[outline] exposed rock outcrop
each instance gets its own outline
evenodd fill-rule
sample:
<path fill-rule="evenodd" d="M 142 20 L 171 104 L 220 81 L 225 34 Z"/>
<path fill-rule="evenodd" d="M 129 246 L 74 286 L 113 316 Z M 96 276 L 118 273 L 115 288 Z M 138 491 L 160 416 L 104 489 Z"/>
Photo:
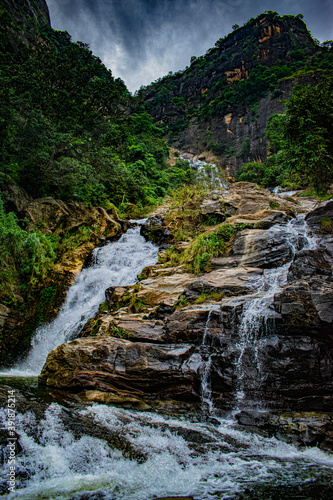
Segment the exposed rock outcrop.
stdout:
<path fill-rule="evenodd" d="M 22 213 L 23 217 L 27 218 L 29 222 L 26 230 L 31 231 L 37 229 L 42 232 L 49 233 L 62 234 L 66 232 L 74 231 L 84 225 L 88 227 L 95 228 L 107 238 L 112 238 L 121 232 L 121 225 L 109 215 L 106 210 L 100 207 L 89 207 L 81 203 L 76 203 L 72 202 L 66 203 L 60 200 L 56 200 L 51 197 L 34 200 L 25 206 Z M 118 219 L 115 211 L 111 214 Z"/>
<path fill-rule="evenodd" d="M 103 312 L 83 333 L 86 337 L 60 346 L 50 354 L 40 377 L 40 383 L 78 391 L 98 391 L 97 400 L 111 403 L 116 398 L 167 398 L 198 402 L 203 390 L 203 380 L 209 380 L 209 396 L 217 409 L 228 410 L 236 406 L 243 408 L 238 421 L 243 425 L 257 427 L 293 442 L 319 445 L 324 449 L 332 449 L 330 410 L 333 404 L 333 291 L 331 254 L 324 245 L 327 234 L 322 232 L 320 220 L 331 217 L 331 204 L 311 212 L 306 218 L 314 223 L 306 226 L 303 215 L 289 223 L 286 212 L 274 212 L 268 229 L 247 229 L 238 233 L 229 256 L 216 259 L 214 270 L 195 276 L 181 268 L 165 268 L 159 264 L 146 269 L 147 278 L 132 286 L 111 288 L 106 293 L 111 311 Z M 259 401 L 266 411 L 257 415 L 255 409 Z M 258 216 L 261 209 L 257 204 L 252 215 Z M 321 412 L 318 418 L 306 412 Z M 127 340 L 114 338 L 125 335 Z"/>
<path fill-rule="evenodd" d="M 73 341 L 62 345 L 51 352 L 39 378 L 40 382 L 59 388 L 69 388 L 78 390 L 83 387 L 91 389 L 120 392 L 125 392 L 134 396 L 141 396 L 145 395 L 186 400 L 194 400 L 199 398 L 200 383 L 196 368 L 197 363 L 193 357 L 194 347 L 190 345 L 157 347 L 150 344 L 128 342 L 122 339 L 106 338 L 93 339 L 88 338 Z M 64 362 L 66 366 L 65 372 L 63 368 Z M 94 372 L 90 371 L 93 364 Z"/>

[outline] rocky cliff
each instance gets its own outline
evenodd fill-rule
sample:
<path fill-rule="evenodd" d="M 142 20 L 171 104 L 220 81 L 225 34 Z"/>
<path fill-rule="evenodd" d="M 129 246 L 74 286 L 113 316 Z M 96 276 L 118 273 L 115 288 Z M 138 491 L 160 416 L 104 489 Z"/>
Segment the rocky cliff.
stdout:
<path fill-rule="evenodd" d="M 14 20 L 19 23 L 21 23 L 25 20 L 26 22 L 29 18 L 31 19 L 35 19 L 41 24 L 45 23 L 50 24 L 50 20 L 49 11 L 45 0 L 1 0 L 0 5 L 13 15 Z"/>
<path fill-rule="evenodd" d="M 214 48 L 210 49 L 204 56 L 191 59 L 190 67 L 173 75 L 170 74 L 147 87 L 140 90 L 139 95 L 144 99 L 147 109 L 157 121 L 165 123 L 170 142 L 180 150 L 198 154 L 210 150 L 215 153 L 221 166 L 234 175 L 243 163 L 249 161 L 264 161 L 267 155 L 266 144 L 264 137 L 267 121 L 271 114 L 285 110 L 281 99 L 287 98 L 295 84 L 294 73 L 305 64 L 306 59 L 320 49 L 314 42 L 303 21 L 297 16 L 280 16 L 275 13 L 267 13 L 253 19 L 224 38 L 217 41 Z"/>
<path fill-rule="evenodd" d="M 86 337 L 61 345 L 50 353 L 39 379 L 42 384 L 78 391 L 84 399 L 121 404 L 122 397 L 151 406 L 160 400 L 175 400 L 202 404 L 204 408 L 221 412 L 237 409 L 239 422 L 243 425 L 258 425 L 268 432 L 290 437 L 303 444 L 318 444 L 325 449 L 333 449 L 330 411 L 333 400 L 332 375 L 333 364 L 332 265 L 332 233 L 322 221 L 332 221 L 332 202 L 309 212 L 293 199 L 278 198 L 248 183 L 236 183 L 228 189 L 216 190 L 206 195 L 193 210 L 201 213 L 203 220 L 208 214 L 223 215 L 225 222 L 206 231 L 206 241 L 224 227 L 236 229 L 220 256 L 212 258 L 204 273 L 194 274 L 186 264 L 174 265 L 161 253 L 161 263 L 144 269 L 139 283 L 125 287 L 113 287 L 107 290 L 103 311 L 89 321 L 81 334 Z M 193 242 L 178 241 L 173 251 L 185 256 Z M 167 214 L 147 223 L 150 231 L 160 218 L 170 230 L 171 206 Z M 177 220 L 177 210 L 173 215 Z"/>

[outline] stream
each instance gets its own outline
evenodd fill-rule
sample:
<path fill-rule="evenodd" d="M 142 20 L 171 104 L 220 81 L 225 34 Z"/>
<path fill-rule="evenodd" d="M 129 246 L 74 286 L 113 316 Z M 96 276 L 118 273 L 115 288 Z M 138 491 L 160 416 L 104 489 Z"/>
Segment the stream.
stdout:
<path fill-rule="evenodd" d="M 51 323 L 38 329 L 31 352 L 24 361 L 1 375 L 1 401 L 0 420 L 3 431 L 1 460 L 0 494 L 9 499 L 100 500 L 149 500 L 171 497 L 183 497 L 199 500 L 244 499 L 333 499 L 333 456 L 316 448 L 299 448 L 275 439 L 244 431 L 231 416 L 223 419 L 212 412 L 208 416 L 200 408 L 184 409 L 163 405 L 160 409 L 145 411 L 100 404 L 83 403 L 76 395 L 38 386 L 37 377 L 50 350 L 75 336 L 104 300 L 105 289 L 114 286 L 133 284 L 143 267 L 156 263 L 158 249 L 141 236 L 139 227 L 130 230 L 118 241 L 94 250 L 92 264 L 82 271 L 69 291 L 67 298 L 57 318 Z M 250 328 L 249 309 L 244 312 L 239 358 L 240 370 L 248 339 L 258 334 L 256 325 Z M 266 291 L 260 304 L 265 308 L 277 285 L 275 273 L 267 270 Z M 209 381 L 211 368 L 208 364 L 203 374 L 202 399 L 212 411 Z M 291 233 L 298 228 L 295 223 L 291 228 Z M 240 382 L 240 394 L 245 389 Z M 304 224 L 300 229 L 304 238 Z"/>

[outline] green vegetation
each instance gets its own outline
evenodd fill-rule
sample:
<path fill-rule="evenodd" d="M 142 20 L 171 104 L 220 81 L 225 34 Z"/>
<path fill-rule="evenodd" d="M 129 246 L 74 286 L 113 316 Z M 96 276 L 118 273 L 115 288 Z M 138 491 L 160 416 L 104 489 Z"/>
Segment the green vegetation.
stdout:
<path fill-rule="evenodd" d="M 323 232 L 328 233 L 333 232 L 333 220 L 330 218 L 322 218 L 321 222 L 320 227 Z"/>
<path fill-rule="evenodd" d="M 165 130 L 163 124 L 154 124 L 150 115 L 138 106 L 120 79 L 115 79 L 99 58 L 94 56 L 87 45 L 80 42 L 72 43 L 67 32 L 56 32 L 47 25 L 40 26 L 35 20 L 31 20 L 29 31 L 30 45 L 23 44 L 21 37 L 22 25 L 2 6 L 0 12 L 0 21 L 3 28 L 0 40 L 0 172 L 23 187 L 35 198 L 47 196 L 108 208 L 112 202 L 125 213 L 129 203 L 142 207 L 155 204 L 173 188 L 179 186 L 187 175 L 181 165 L 170 167 L 166 163 L 169 151 L 163 137 Z M 187 125 L 176 119 L 173 128 L 175 132 Z M 176 99 L 175 106 L 182 107 L 182 99 Z"/>
<path fill-rule="evenodd" d="M 18 219 L 14 213 L 5 213 L 1 197 L 0 200 L 0 249 L 1 255 L 0 278 L 0 298 L 2 302 L 8 305 L 17 301 L 16 295 L 26 295 L 30 293 L 37 282 L 43 280 L 53 267 L 56 260 L 56 251 L 58 244 L 57 238 L 53 236 L 49 236 L 36 232 L 27 232 L 19 226 Z"/>
<path fill-rule="evenodd" d="M 203 291 L 195 301 L 195 304 L 200 304 L 205 302 L 208 300 L 213 300 L 217 302 L 218 302 L 223 298 L 225 294 L 222 292 L 217 292 L 205 293 Z"/>
<path fill-rule="evenodd" d="M 165 124 L 169 142 L 173 143 L 182 137 L 188 128 L 197 126 L 197 140 L 199 145 L 219 156 L 229 157 L 235 155 L 235 151 L 219 141 L 216 131 L 211 132 L 211 119 L 220 120 L 227 114 L 236 110 L 240 113 L 251 112 L 250 118 L 254 123 L 259 119 L 259 100 L 269 94 L 271 99 L 282 98 L 284 86 L 280 82 L 290 79 L 294 81 L 311 80 L 311 84 L 320 78 L 325 79 L 333 70 L 333 44 L 331 40 L 322 44 L 311 38 L 302 19 L 302 14 L 295 16 L 280 16 L 276 11 L 268 11 L 255 19 L 251 19 L 235 32 L 217 41 L 214 47 L 208 50 L 205 55 L 191 58 L 191 64 L 183 71 L 166 75 L 138 92 L 143 108 Z M 269 161 L 263 169 L 253 165 L 243 168 L 248 177 L 251 173 L 252 180 L 266 186 L 283 183 L 286 179 L 285 168 L 278 157 Z M 261 35 L 261 23 L 265 18 L 278 28 L 282 29 L 283 37 L 277 32 L 274 46 L 268 50 L 277 52 L 275 59 L 262 52 Z M 250 155 L 250 145 L 249 138 L 245 138 L 236 156 L 244 161 L 248 160 Z M 235 36 L 242 29 L 244 34 L 242 44 L 235 48 Z M 242 55 L 242 74 L 236 72 L 240 70 L 239 55 Z M 285 45 L 287 37 L 289 49 Z M 207 128 L 206 138 L 203 132 Z"/>
<path fill-rule="evenodd" d="M 115 325 L 111 325 L 108 330 L 108 334 L 112 336 L 113 337 L 127 339 L 131 339 L 129 338 L 133 337 L 133 333 L 132 333 L 125 329 L 117 326 Z"/>
<path fill-rule="evenodd" d="M 159 261 L 163 263 L 167 266 L 172 265 L 184 264 L 189 270 L 195 274 L 205 271 L 209 265 L 212 258 L 220 256 L 224 254 L 228 247 L 228 243 L 240 228 L 233 226 L 230 224 L 222 224 L 213 232 L 200 234 L 192 239 L 189 246 L 182 252 L 178 252 L 175 247 L 171 247 L 160 255 Z"/>
<path fill-rule="evenodd" d="M 254 182 L 267 187 L 277 185 L 313 187 L 312 194 L 324 196 L 333 181 L 333 76 L 328 74 L 323 74 L 317 83 L 310 85 L 306 84 L 298 85 L 292 95 L 286 102 L 286 113 L 271 116 L 266 129 L 266 138 L 269 143 L 269 151 L 270 155 L 266 163 L 251 162 L 243 165 L 236 180 Z M 311 195 L 311 191 L 307 191 L 307 195 Z"/>

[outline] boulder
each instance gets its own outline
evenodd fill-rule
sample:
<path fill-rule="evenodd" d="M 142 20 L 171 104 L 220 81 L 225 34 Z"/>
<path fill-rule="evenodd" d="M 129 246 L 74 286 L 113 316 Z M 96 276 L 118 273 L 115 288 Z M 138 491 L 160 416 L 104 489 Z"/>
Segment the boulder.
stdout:
<path fill-rule="evenodd" d="M 237 235 L 231 253 L 231 257 L 237 260 L 241 264 L 245 266 L 268 268 L 273 268 L 281 266 L 291 259 L 292 255 L 292 248 L 287 242 L 288 232 L 283 230 L 277 231 L 271 230 L 249 229 L 241 232 Z"/>
<path fill-rule="evenodd" d="M 160 246 L 164 244 L 170 243 L 173 239 L 171 232 L 165 227 L 164 222 L 164 214 L 157 214 L 148 218 L 141 227 L 140 234 L 147 240 L 149 240 Z"/>
<path fill-rule="evenodd" d="M 287 285 L 274 296 L 274 306 L 275 310 L 279 315 L 275 322 L 279 333 L 290 334 L 304 334 L 314 336 L 329 335 L 326 341 L 330 342 L 329 337 L 333 341 L 333 283 L 316 278 L 307 282 L 301 281 Z"/>
<path fill-rule="evenodd" d="M 322 229 L 322 219 L 331 219 L 333 222 L 333 201 L 330 201 L 310 212 L 306 215 L 305 219 L 308 225 L 314 230 L 319 231 Z"/>
<path fill-rule="evenodd" d="M 1 196 L 5 206 L 7 212 L 14 212 L 19 215 L 24 208 L 24 207 L 32 201 L 32 199 L 25 190 L 16 184 L 12 183 L 5 182 L 0 185 Z"/>
<path fill-rule="evenodd" d="M 244 218 L 244 220 L 250 220 L 249 215 L 258 214 L 252 219 L 257 222 L 277 211 L 285 211 L 289 212 L 294 210 L 298 202 L 290 198 L 287 200 L 274 195 L 268 191 L 252 183 L 244 182 L 237 182 L 230 185 L 228 189 L 215 190 L 206 195 L 200 206 L 201 213 L 204 215 L 215 214 L 224 216 L 224 218 L 231 217 L 233 221 L 237 218 Z"/>
<path fill-rule="evenodd" d="M 216 293 L 222 293 L 224 296 L 229 295 L 235 296 L 250 293 L 257 289 L 260 284 L 260 278 L 263 272 L 262 269 L 239 266 L 238 267 L 217 269 L 208 273 L 203 274 L 198 278 L 189 283 L 183 293 L 188 300 L 194 300 L 201 296 Z"/>
<path fill-rule="evenodd" d="M 158 347 L 151 344 L 130 342 L 122 339 L 102 337 L 98 338 L 83 338 L 60 345 L 50 353 L 39 377 L 39 383 L 58 388 L 68 388 L 78 391 L 82 389 L 116 393 L 120 391 L 134 397 L 146 395 L 164 398 L 181 399 L 185 401 L 194 401 L 199 399 L 200 391 L 200 382 L 197 371 L 197 366 L 191 362 L 191 356 L 194 351 L 194 347 L 189 345 Z"/>
<path fill-rule="evenodd" d="M 99 228 L 101 234 L 103 234 L 110 239 L 121 232 L 121 226 L 116 220 L 112 219 L 105 209 L 98 207 L 88 207 L 84 204 L 71 202 L 67 204 L 60 200 L 56 200 L 50 197 L 34 200 L 26 205 L 22 213 L 23 217 L 26 217 L 29 221 L 27 228 L 28 231 L 37 230 L 46 233 L 50 233 L 61 234 L 65 232 L 73 231 L 83 225 Z"/>
<path fill-rule="evenodd" d="M 193 275 L 188 273 L 176 273 L 170 276 L 161 276 L 149 278 L 140 282 L 140 288 L 137 294 L 137 298 L 144 303 L 151 306 L 155 306 L 163 304 L 169 306 L 174 306 L 180 296 L 184 291 L 187 285 L 195 279 Z"/>
<path fill-rule="evenodd" d="M 321 449 L 329 451 L 333 451 L 333 414 L 322 413 L 318 412 L 288 412 L 270 419 L 270 425 L 274 430 L 277 437 L 293 444 L 309 446 L 317 446 Z"/>

